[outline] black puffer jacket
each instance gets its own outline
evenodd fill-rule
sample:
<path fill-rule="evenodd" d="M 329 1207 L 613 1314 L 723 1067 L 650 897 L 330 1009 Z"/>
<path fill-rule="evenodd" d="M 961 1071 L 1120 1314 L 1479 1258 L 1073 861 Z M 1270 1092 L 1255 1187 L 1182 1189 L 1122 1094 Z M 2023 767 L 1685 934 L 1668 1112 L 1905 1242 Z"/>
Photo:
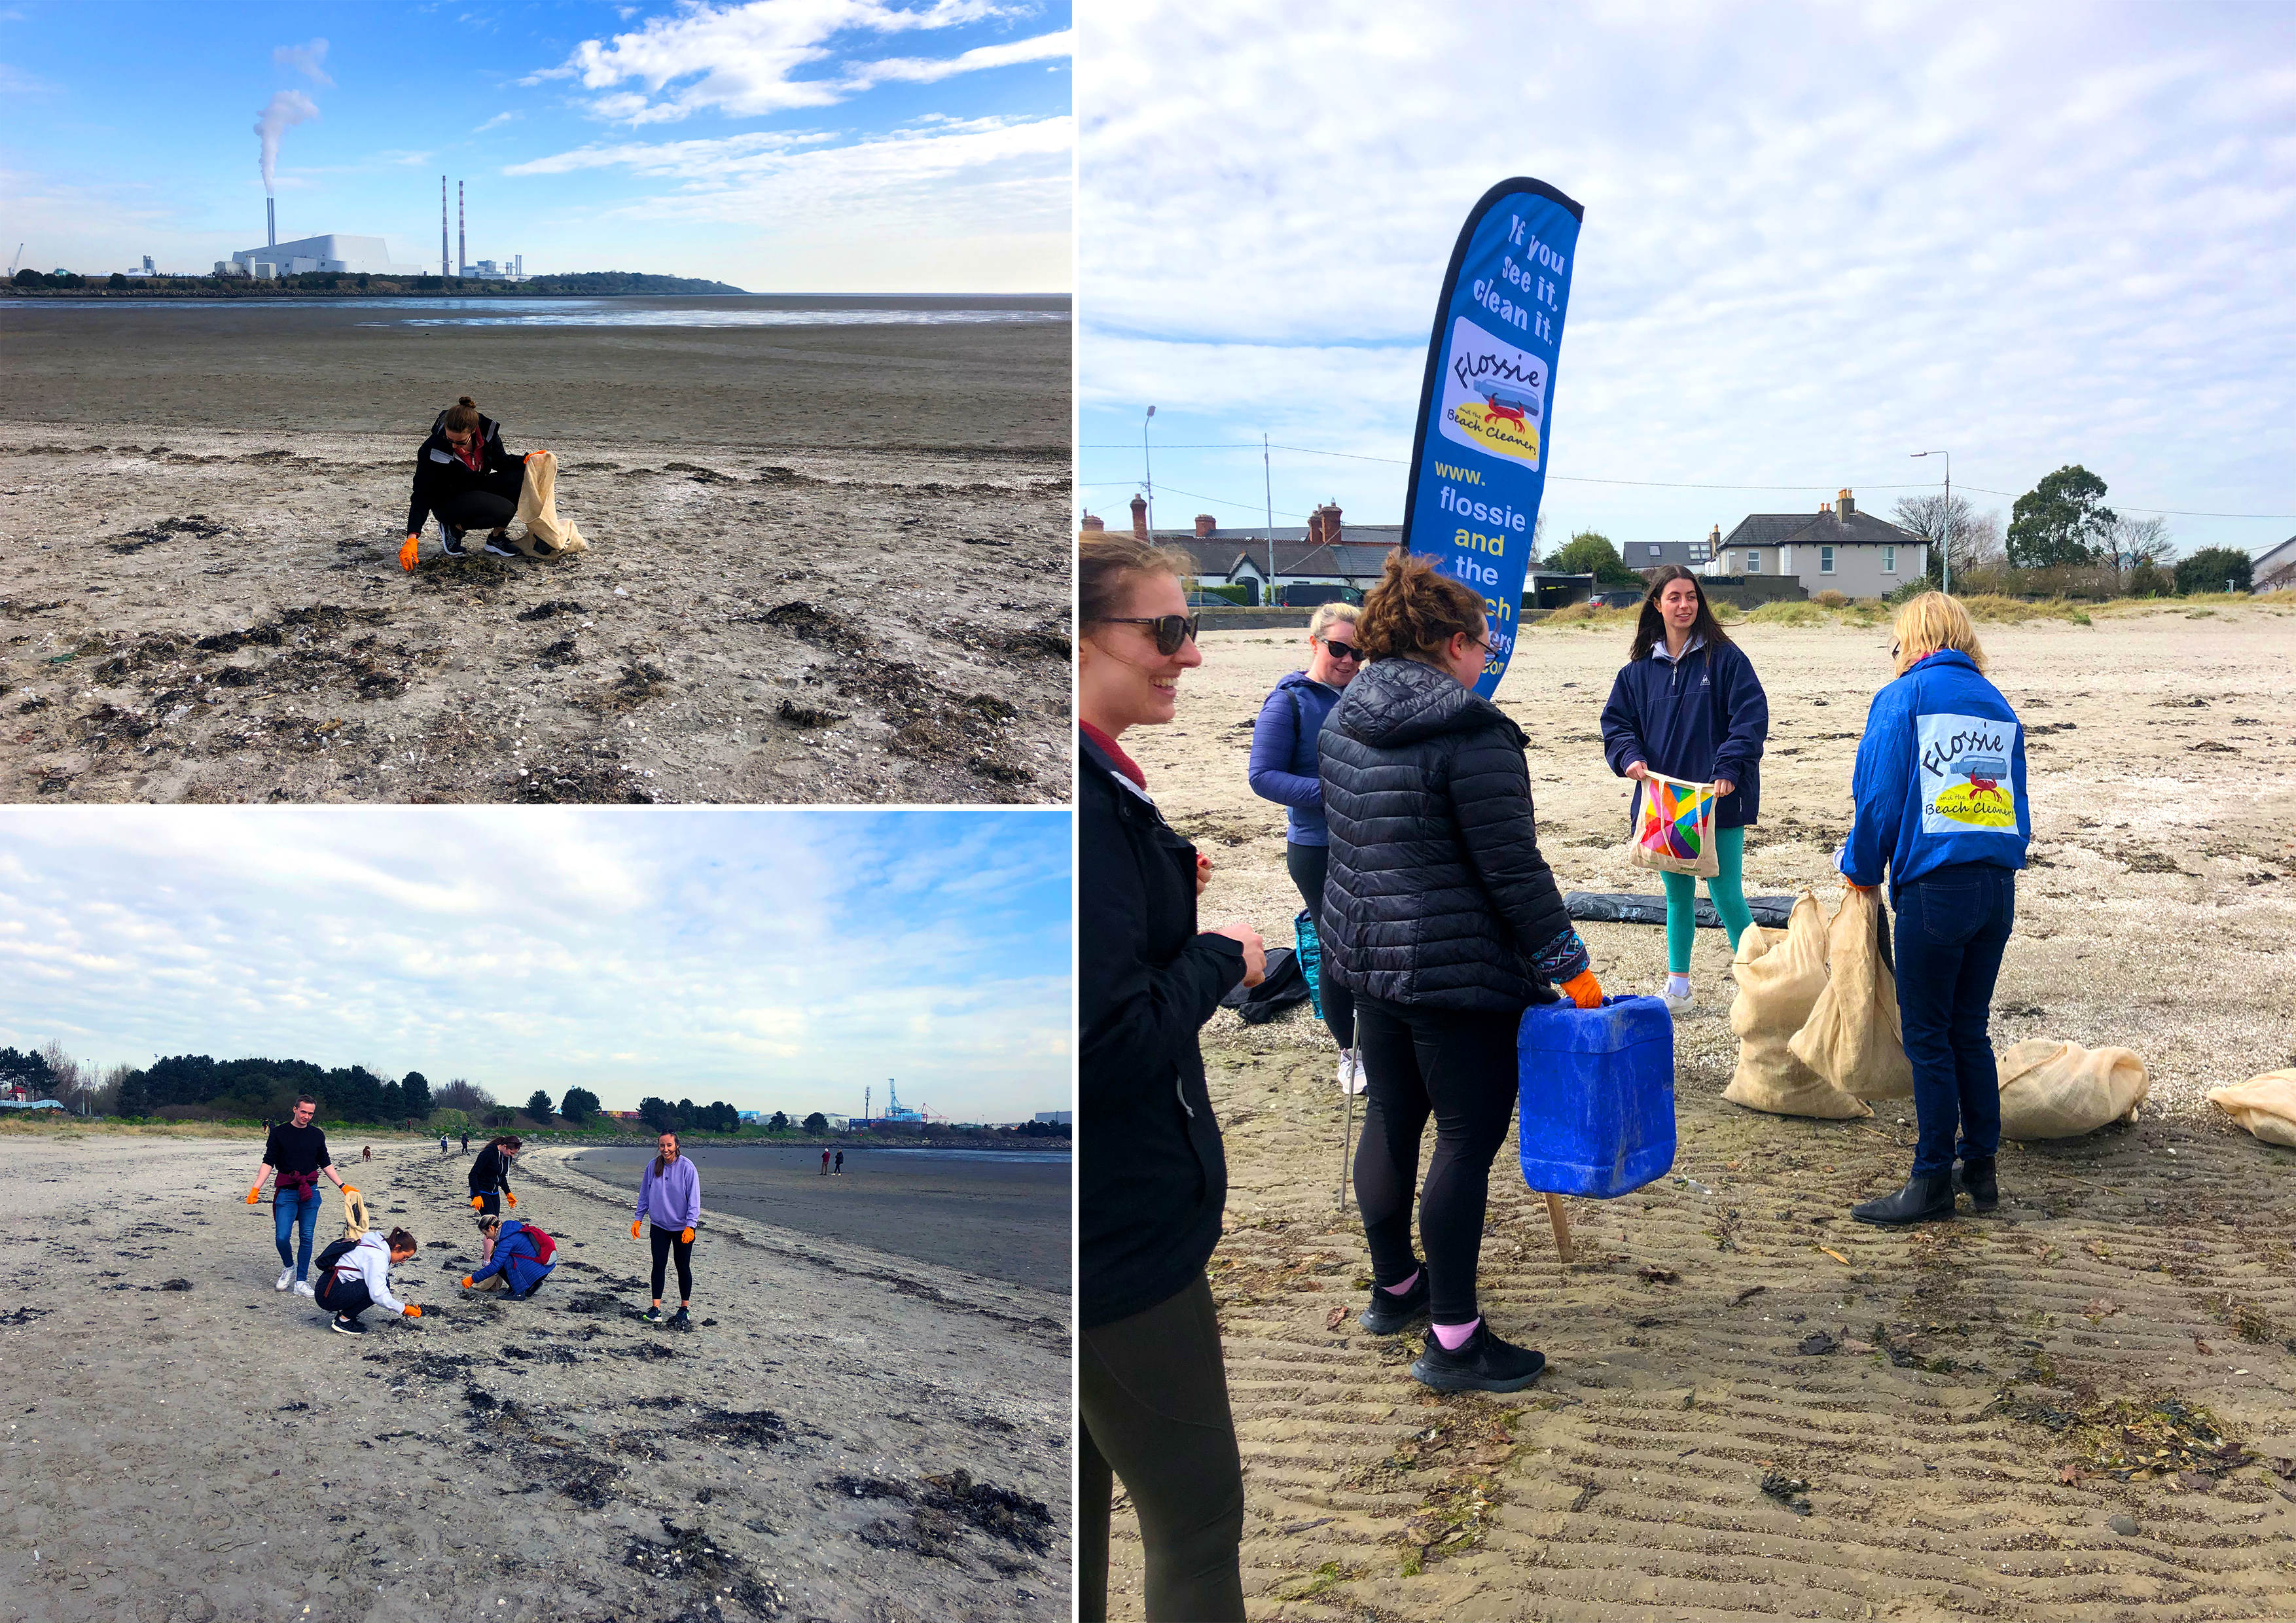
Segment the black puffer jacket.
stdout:
<path fill-rule="evenodd" d="M 1522 731 L 1501 710 L 1434 667 L 1406 658 L 1372 662 L 1344 691 L 1320 734 L 1321 774 L 1331 851 L 1321 921 L 1325 969 L 1357 993 L 1395 1003 L 1499 1013 L 1554 998 L 1548 988 L 1589 967 L 1587 955 L 1537 841 Z"/>
<path fill-rule="evenodd" d="M 507 452 L 503 443 L 499 423 L 481 414 L 480 430 L 484 453 L 482 469 L 472 470 L 446 439 L 443 411 L 417 454 L 406 534 L 419 534 L 431 512 L 472 489 L 486 489 L 516 501 L 523 478 L 523 458 Z"/>
<path fill-rule="evenodd" d="M 1078 799 L 1079 991 L 1078 1183 L 1079 1318 L 1086 1330 L 1131 1316 L 1175 1296 L 1200 1275 L 1218 1238 L 1226 1188 L 1224 1152 L 1198 1045 L 1198 1031 L 1244 972 L 1242 945 L 1229 937 L 1197 932 L 1194 848 L 1167 825 L 1153 805 L 1087 736 L 1080 735 Z"/>

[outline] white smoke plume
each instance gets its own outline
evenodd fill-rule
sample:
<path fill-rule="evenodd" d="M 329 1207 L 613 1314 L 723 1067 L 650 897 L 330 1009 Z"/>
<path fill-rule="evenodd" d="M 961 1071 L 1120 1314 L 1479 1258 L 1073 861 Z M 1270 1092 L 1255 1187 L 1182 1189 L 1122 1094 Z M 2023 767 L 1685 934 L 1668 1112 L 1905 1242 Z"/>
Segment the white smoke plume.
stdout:
<path fill-rule="evenodd" d="M 323 87 L 332 87 L 334 81 L 325 73 L 322 65 L 328 50 L 328 41 L 323 37 L 315 37 L 307 45 L 277 47 L 274 53 L 275 64 L 299 70 L 314 83 Z"/>
<path fill-rule="evenodd" d="M 280 140 L 285 127 L 320 117 L 317 108 L 304 94 L 295 91 L 283 91 L 276 94 L 262 111 L 253 129 L 261 142 L 261 169 L 267 194 L 273 190 Z"/>

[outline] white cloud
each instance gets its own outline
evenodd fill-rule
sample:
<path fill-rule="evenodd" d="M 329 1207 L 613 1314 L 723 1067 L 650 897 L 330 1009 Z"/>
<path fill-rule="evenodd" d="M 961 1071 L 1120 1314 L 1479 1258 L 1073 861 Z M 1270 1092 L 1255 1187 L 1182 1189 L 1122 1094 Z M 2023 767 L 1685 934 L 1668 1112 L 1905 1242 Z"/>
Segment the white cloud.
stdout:
<path fill-rule="evenodd" d="M 746 4 L 716 6 L 688 0 L 675 15 L 652 19 L 640 30 L 581 44 L 564 65 L 534 76 L 530 81 L 570 77 L 598 94 L 587 103 L 594 117 L 636 125 L 676 121 L 705 110 L 743 118 L 831 105 L 884 78 L 929 79 L 1037 59 L 1047 51 L 1041 40 L 975 48 L 941 62 L 913 60 L 850 63 L 842 76 L 798 78 L 799 72 L 825 63 L 836 53 L 831 43 L 842 36 L 927 31 L 992 19 L 1003 12 L 992 0 L 932 0 L 925 5 L 904 7 L 873 0 L 757 0 Z M 1065 35 L 1045 36 L 1065 52 Z M 635 81 L 644 92 L 615 88 Z"/>
<path fill-rule="evenodd" d="M 507 111 L 497 114 L 472 129 L 472 133 L 483 133 L 521 119 L 523 113 Z"/>
<path fill-rule="evenodd" d="M 277 47 L 273 53 L 275 64 L 299 71 L 316 86 L 332 88 L 335 82 L 325 72 L 322 65 L 328 51 L 328 41 L 324 38 L 315 38 L 307 45 Z"/>
<path fill-rule="evenodd" d="M 1068 29 L 1028 39 L 971 49 L 955 57 L 945 59 L 905 58 L 852 64 L 842 86 L 854 92 L 883 82 L 936 82 L 959 74 L 1026 62 L 1068 58 L 1072 53 L 1073 35 Z"/>

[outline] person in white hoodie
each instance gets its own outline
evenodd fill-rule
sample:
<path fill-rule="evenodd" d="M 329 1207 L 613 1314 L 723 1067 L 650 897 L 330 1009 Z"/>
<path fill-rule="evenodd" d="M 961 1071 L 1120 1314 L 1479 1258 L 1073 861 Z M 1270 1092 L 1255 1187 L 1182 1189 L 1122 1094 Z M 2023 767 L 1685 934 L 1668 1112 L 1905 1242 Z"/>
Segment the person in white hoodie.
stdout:
<path fill-rule="evenodd" d="M 416 1239 L 402 1228 L 394 1228 L 387 1237 L 370 1230 L 325 1271 L 315 1294 L 317 1304 L 332 1313 L 331 1328 L 340 1333 L 362 1334 L 367 1331 L 358 1316 L 371 1306 L 413 1319 L 422 1316 L 420 1306 L 399 1301 L 390 1290 L 388 1270 L 410 1259 L 418 1249 Z"/>

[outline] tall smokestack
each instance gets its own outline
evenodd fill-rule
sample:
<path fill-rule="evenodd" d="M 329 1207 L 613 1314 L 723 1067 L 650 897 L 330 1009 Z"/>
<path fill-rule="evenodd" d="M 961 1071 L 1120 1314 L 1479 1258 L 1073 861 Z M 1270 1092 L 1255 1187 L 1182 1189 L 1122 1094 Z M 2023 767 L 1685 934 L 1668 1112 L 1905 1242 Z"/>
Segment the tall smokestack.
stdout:
<path fill-rule="evenodd" d="M 449 275 L 447 222 L 447 177 L 442 175 L 441 183 L 441 274 L 442 280 Z"/>
<path fill-rule="evenodd" d="M 467 275 L 468 266 L 464 230 L 465 219 L 463 201 L 463 183 L 457 182 L 456 186 L 456 261 L 458 275 Z"/>
<path fill-rule="evenodd" d="M 268 245 L 276 248 L 275 223 L 275 200 L 266 195 L 266 226 Z"/>

